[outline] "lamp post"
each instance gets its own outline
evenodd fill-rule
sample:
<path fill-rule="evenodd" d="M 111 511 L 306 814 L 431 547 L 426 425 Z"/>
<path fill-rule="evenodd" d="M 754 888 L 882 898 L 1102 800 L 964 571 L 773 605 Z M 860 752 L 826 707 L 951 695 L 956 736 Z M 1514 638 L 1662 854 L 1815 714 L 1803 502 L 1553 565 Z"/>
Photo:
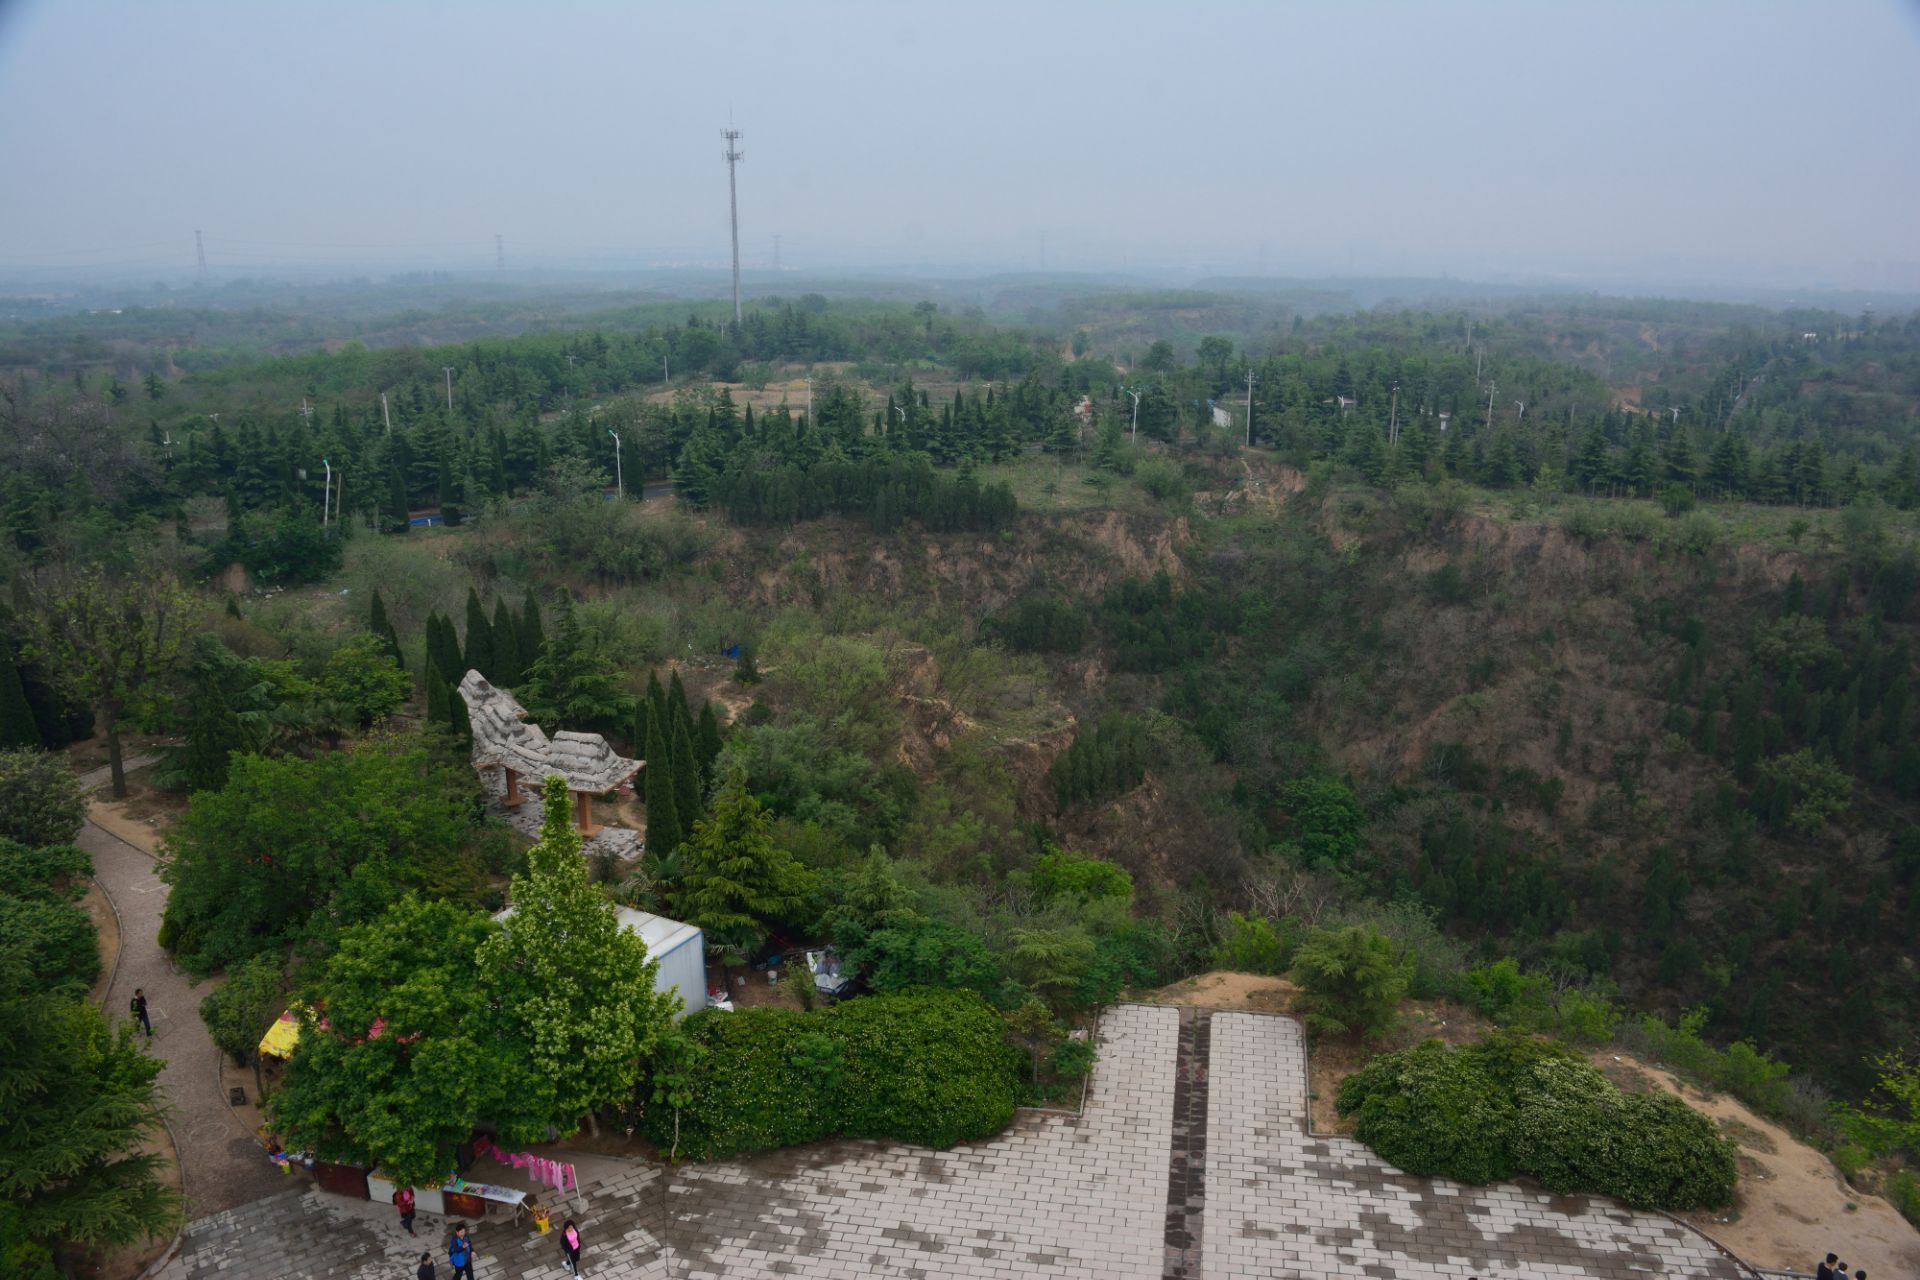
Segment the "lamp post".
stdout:
<path fill-rule="evenodd" d="M 1137 428 L 1138 410 L 1142 393 L 1141 391 L 1123 386 L 1119 389 L 1132 397 L 1133 403 L 1131 423 L 1130 443 L 1137 444 Z"/>
<path fill-rule="evenodd" d="M 616 449 L 616 463 L 617 493 L 620 500 L 624 501 L 624 487 L 621 454 L 621 437 L 612 429 L 608 429 L 608 434 L 613 438 Z"/>
<path fill-rule="evenodd" d="M 328 459 L 323 458 L 323 465 L 326 469 L 326 480 L 323 498 L 323 528 L 329 523 L 329 516 L 332 500 L 332 470 Z"/>
<path fill-rule="evenodd" d="M 452 368 L 443 366 L 446 382 L 447 411 L 450 417 L 453 411 L 453 395 L 451 381 Z"/>

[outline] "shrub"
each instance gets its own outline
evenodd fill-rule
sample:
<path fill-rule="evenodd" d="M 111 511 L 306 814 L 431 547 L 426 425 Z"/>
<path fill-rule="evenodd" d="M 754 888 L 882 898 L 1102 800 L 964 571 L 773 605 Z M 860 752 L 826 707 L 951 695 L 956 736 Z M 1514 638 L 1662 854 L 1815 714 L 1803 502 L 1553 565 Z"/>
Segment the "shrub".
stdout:
<path fill-rule="evenodd" d="M 1694 510 L 1696 503 L 1694 494 L 1686 486 L 1676 483 L 1670 483 L 1661 489 L 1659 499 L 1663 510 L 1668 517 L 1676 518 Z"/>
<path fill-rule="evenodd" d="M 1215 946 L 1212 959 L 1216 967 L 1263 975 L 1276 975 L 1286 970 L 1292 955 L 1291 939 L 1284 939 L 1273 923 L 1264 917 L 1232 912 L 1227 925 Z"/>
<path fill-rule="evenodd" d="M 204 996 L 198 1009 L 216 1047 L 229 1056 L 236 1065 L 245 1066 L 254 1059 L 260 1039 L 279 1014 L 281 1002 L 281 964 L 276 956 L 262 955 L 240 964 L 228 975 L 227 981 Z"/>
<path fill-rule="evenodd" d="M 1337 929 L 1319 929 L 1295 951 L 1290 975 L 1303 988 L 1299 1004 L 1310 1031 L 1334 1034 L 1377 1034 L 1390 1024 L 1409 985 L 1412 965 L 1398 954 L 1392 942 L 1372 926 L 1352 925 Z"/>
<path fill-rule="evenodd" d="M 1572 1049 L 1554 1042 L 1505 1031 L 1454 1051 L 1436 1041 L 1377 1058 L 1341 1084 L 1336 1100 L 1340 1114 L 1356 1119 L 1356 1136 L 1383 1158 L 1410 1173 L 1448 1176 L 1474 1184 L 1527 1174 L 1555 1193 L 1606 1193 L 1635 1207 L 1680 1210 L 1720 1207 L 1731 1201 L 1736 1175 L 1733 1144 L 1720 1136 L 1711 1121 L 1671 1094 L 1624 1095 Z"/>
<path fill-rule="evenodd" d="M 1454 1051 L 1438 1041 L 1429 1041 L 1409 1050 L 1380 1055 L 1359 1072 L 1340 1082 L 1336 1101 L 1340 1115 L 1356 1117 L 1355 1136 L 1396 1167 L 1411 1174 L 1449 1177 L 1475 1184 L 1508 1179 L 1517 1171 L 1512 1154 L 1515 1109 L 1511 1099 L 1474 1056 Z"/>
<path fill-rule="evenodd" d="M 679 1150 L 699 1160 L 788 1146 L 841 1134 L 943 1147 L 1000 1131 L 1012 1118 L 1017 1084 L 1016 1053 L 1003 1042 L 1000 1017 L 973 992 L 918 992 L 876 995 L 808 1014 L 776 1008 L 701 1012 L 681 1024 L 704 1064 L 696 1079 L 680 1090 L 684 1106 L 650 1108 L 645 1121 L 649 1138 L 665 1147 L 672 1139 L 677 1114 Z"/>
<path fill-rule="evenodd" d="M 70 843 L 84 822 L 88 802 L 83 789 L 61 757 L 32 749 L 0 751 L 0 838 L 13 839 L 31 848 Z"/>

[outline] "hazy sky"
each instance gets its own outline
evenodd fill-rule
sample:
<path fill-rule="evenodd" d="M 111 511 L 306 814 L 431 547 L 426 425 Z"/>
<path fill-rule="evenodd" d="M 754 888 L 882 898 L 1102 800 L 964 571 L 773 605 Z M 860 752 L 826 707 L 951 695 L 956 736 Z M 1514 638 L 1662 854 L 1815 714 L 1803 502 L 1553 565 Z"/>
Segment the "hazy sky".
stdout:
<path fill-rule="evenodd" d="M 727 191 L 719 131 L 731 115 L 742 131 L 742 253 L 750 266 L 770 263 L 774 233 L 790 268 L 928 263 L 1020 268 L 1049 268 L 1397 272 L 1920 286 L 1920 3 L 1910 0 L 1443 3 L 1097 3 L 640 3 L 209 0 L 0 0 L 0 264 L 190 270 L 196 227 L 217 270 L 297 262 L 491 266 L 496 231 L 512 263 L 725 263 Z"/>

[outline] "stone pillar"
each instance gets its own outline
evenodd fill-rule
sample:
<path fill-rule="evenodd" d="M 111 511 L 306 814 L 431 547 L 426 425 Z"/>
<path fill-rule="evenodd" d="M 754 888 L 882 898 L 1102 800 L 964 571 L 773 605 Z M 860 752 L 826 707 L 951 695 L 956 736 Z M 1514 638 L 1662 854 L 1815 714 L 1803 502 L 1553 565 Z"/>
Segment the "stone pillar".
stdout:
<path fill-rule="evenodd" d="M 505 790 L 503 803 L 506 808 L 513 809 L 520 807 L 525 799 L 518 787 L 518 773 L 512 767 L 504 767 L 505 783 Z"/>
<path fill-rule="evenodd" d="M 577 830 L 585 837 L 592 837 L 600 830 L 593 824 L 591 794 L 584 791 L 574 791 L 575 813 L 575 822 Z"/>

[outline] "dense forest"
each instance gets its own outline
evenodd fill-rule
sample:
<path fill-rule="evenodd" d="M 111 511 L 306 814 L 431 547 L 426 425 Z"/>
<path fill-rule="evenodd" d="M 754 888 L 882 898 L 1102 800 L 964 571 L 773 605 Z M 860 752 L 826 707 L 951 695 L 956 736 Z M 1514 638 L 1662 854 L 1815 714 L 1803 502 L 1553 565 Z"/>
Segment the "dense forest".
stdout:
<path fill-rule="evenodd" d="M 382 761 L 403 757 L 445 798 L 461 787 L 432 742 L 341 747 L 420 707 L 432 735 L 462 732 L 445 686 L 476 660 L 558 718 L 697 771 L 643 798 L 685 842 L 724 792 L 798 868 L 739 939 L 742 957 L 781 939 L 833 937 L 883 990 L 963 985 L 1003 1008 L 1080 1009 L 1215 963 L 1279 972 L 1315 928 L 1364 921 L 1419 959 L 1417 986 L 1519 1020 L 1524 1001 L 1488 975 L 1519 973 L 1600 1038 L 1645 1011 L 1722 1043 L 1744 1040 L 1851 1099 L 1874 1087 L 1876 1055 L 1920 1036 L 1920 721 L 1916 669 L 1920 321 L 1626 302 L 1306 315 L 1254 334 L 1102 354 L 1099 332 L 1001 328 L 930 304 L 760 302 L 738 328 L 703 311 L 686 318 L 377 351 L 360 346 L 193 369 L 149 352 L 73 363 L 57 327 L 9 333 L 0 472 L 21 736 L 52 746 L 86 733 L 105 696 L 130 726 L 221 743 L 264 762 L 204 776 L 221 787 L 278 787 L 271 761 L 335 759 L 335 791 L 386 796 Z M 138 696 L 71 686 L 32 616 L 87 573 L 177 577 L 218 619 Z M 426 864 L 382 868 L 392 884 L 479 894 L 515 857 L 460 823 L 435 825 Z M 626 899 L 671 911 L 688 891 L 672 847 L 617 875 Z M 281 920 L 270 934 L 317 965 L 335 943 L 328 929 Z M 653 478 L 671 478 L 675 502 L 641 497 Z M 812 372 L 803 398 L 764 394 Z M 202 954 L 240 963 L 259 941 Z"/>

